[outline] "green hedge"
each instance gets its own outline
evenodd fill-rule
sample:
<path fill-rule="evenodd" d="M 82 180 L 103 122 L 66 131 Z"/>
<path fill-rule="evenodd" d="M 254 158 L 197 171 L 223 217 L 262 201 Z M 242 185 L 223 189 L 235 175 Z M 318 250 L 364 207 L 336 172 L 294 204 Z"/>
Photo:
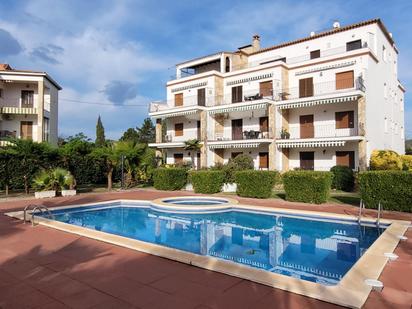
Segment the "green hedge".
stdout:
<path fill-rule="evenodd" d="M 195 193 L 206 193 L 211 194 L 220 192 L 224 183 L 225 179 L 225 172 L 216 170 L 212 171 L 213 170 L 202 170 L 190 172 L 190 177 Z"/>
<path fill-rule="evenodd" d="M 355 181 L 354 173 L 353 173 L 352 169 L 346 166 L 338 166 L 340 165 L 332 167 L 330 171 L 333 173 L 332 186 L 333 189 L 342 190 L 347 192 L 351 192 L 353 190 Z"/>
<path fill-rule="evenodd" d="M 183 168 L 159 168 L 154 171 L 153 175 L 154 187 L 159 190 L 179 190 L 183 188 L 186 184 L 187 178 L 187 169 Z"/>
<path fill-rule="evenodd" d="M 285 173 L 282 177 L 287 201 L 295 201 L 309 203 L 314 203 L 318 204 L 326 202 L 329 196 L 332 180 L 332 173 L 328 172 L 312 171 L 290 171 Z"/>
<path fill-rule="evenodd" d="M 279 173 L 275 171 L 264 171 L 248 170 L 243 171 L 238 171 L 234 174 L 237 187 L 237 195 L 244 197 L 265 198 L 269 198 L 271 196 L 273 188 L 279 175 Z"/>
<path fill-rule="evenodd" d="M 377 208 L 380 200 L 384 209 L 385 210 L 390 210 L 412 212 L 412 172 L 404 171 L 368 171 L 359 173 L 359 186 L 361 197 L 365 203 L 367 208 Z"/>

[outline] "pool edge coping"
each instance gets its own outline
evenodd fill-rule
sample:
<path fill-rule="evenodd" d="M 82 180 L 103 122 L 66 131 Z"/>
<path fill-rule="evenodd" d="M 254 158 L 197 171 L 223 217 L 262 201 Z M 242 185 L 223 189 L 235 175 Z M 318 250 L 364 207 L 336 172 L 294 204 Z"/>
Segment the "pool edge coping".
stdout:
<path fill-rule="evenodd" d="M 378 279 L 389 259 L 383 253 L 394 251 L 400 241 L 398 237 L 406 232 L 410 223 L 403 220 L 397 220 L 381 219 L 382 224 L 390 224 L 380 236 L 342 278 L 337 285 L 327 286 L 259 269 L 214 257 L 201 255 L 112 234 L 94 230 L 36 216 L 36 221 L 45 226 L 87 237 L 153 255 L 173 260 L 195 266 L 263 284 L 272 287 L 346 307 L 359 308 L 364 304 L 371 290 L 364 282 L 365 279 Z M 317 218 L 354 220 L 358 218 L 351 215 L 302 210 L 247 205 L 243 204 L 231 204 L 230 208 L 239 210 L 262 211 L 269 213 L 284 214 L 302 217 L 308 216 Z M 116 200 L 52 207 L 56 210 L 99 205 L 107 205 L 125 202 L 148 207 L 147 203 L 152 204 L 151 200 L 116 199 Z M 23 220 L 23 211 L 6 212 L 7 216 Z M 372 218 L 363 218 L 362 221 L 372 223 L 376 221 Z"/>

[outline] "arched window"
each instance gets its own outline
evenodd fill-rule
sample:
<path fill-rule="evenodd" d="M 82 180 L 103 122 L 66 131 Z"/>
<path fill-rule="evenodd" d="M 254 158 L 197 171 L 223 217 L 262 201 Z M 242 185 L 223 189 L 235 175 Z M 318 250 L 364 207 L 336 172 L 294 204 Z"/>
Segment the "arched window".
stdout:
<path fill-rule="evenodd" d="M 230 72 L 230 58 L 228 57 L 226 57 L 225 62 L 225 72 Z"/>

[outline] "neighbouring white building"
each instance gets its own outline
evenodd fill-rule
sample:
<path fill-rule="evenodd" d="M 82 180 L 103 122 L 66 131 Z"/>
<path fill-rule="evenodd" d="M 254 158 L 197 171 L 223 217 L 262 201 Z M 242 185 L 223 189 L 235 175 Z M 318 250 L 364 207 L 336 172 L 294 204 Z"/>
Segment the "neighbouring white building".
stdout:
<path fill-rule="evenodd" d="M 404 89 L 398 79 L 398 51 L 390 34 L 379 18 L 343 27 L 336 21 L 330 30 L 319 33 L 312 32 L 308 37 L 261 49 L 259 36 L 254 36 L 252 43 L 233 52 L 220 52 L 181 63 L 176 65 L 176 76 L 166 84 L 167 102 L 151 102 L 149 114 L 156 122 L 156 142 L 149 145 L 165 152 L 167 163 L 175 163 L 190 159 L 190 152 L 184 150 L 184 141 L 197 138 L 204 144 L 197 158 L 203 168 L 226 162 L 241 152 L 253 157 L 256 169 L 276 169 L 282 171 L 297 168 L 320 170 L 328 170 L 335 165 L 347 165 L 354 169 L 362 170 L 367 168 L 371 152 L 376 149 L 391 149 L 404 154 Z M 166 135 L 162 134 L 162 125 L 166 125 Z"/>
<path fill-rule="evenodd" d="M 0 145 L 5 144 L 4 140 L 10 137 L 29 139 L 38 142 L 46 141 L 56 145 L 58 137 L 58 91 L 62 89 L 47 73 L 43 72 L 20 70 L 16 70 L 12 68 L 7 64 L 0 64 Z"/>

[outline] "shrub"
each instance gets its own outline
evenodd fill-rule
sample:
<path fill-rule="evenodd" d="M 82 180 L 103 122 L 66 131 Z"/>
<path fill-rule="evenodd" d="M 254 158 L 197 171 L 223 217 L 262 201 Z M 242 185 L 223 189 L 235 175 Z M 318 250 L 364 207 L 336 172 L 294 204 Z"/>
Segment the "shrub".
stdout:
<path fill-rule="evenodd" d="M 223 171 L 213 170 L 202 170 L 190 172 L 190 177 L 195 193 L 206 193 L 210 194 L 220 192 L 222 188 L 225 178 L 225 174 Z"/>
<path fill-rule="evenodd" d="M 338 166 L 340 165 L 332 167 L 330 171 L 333 173 L 332 184 L 332 188 L 349 192 L 353 190 L 355 178 L 352 169 L 346 166 Z"/>
<path fill-rule="evenodd" d="M 368 171 L 359 173 L 359 184 L 361 197 L 365 203 L 367 208 L 373 208 L 377 209 L 379 201 L 381 201 L 382 205 L 385 210 L 390 210 L 412 212 L 412 172 L 404 171 Z"/>
<path fill-rule="evenodd" d="M 210 169 L 215 170 L 223 170 L 225 174 L 225 183 L 234 183 L 235 181 L 235 173 L 238 171 L 248 170 L 252 170 L 254 169 L 254 165 L 253 160 L 250 156 L 243 154 L 241 154 L 230 160 L 227 164 L 217 164 L 213 167 Z"/>
<path fill-rule="evenodd" d="M 402 155 L 401 158 L 403 166 L 403 170 L 410 171 L 412 171 L 412 155 Z"/>
<path fill-rule="evenodd" d="M 332 180 L 332 172 L 309 171 L 305 170 L 303 171 L 288 171 L 282 176 L 287 201 L 294 201 L 319 204 L 326 202 L 329 196 Z"/>
<path fill-rule="evenodd" d="M 237 171 L 234 176 L 235 176 L 235 181 L 237 185 L 237 195 L 244 197 L 265 198 L 269 198 L 271 195 L 273 187 L 280 174 L 276 171 L 265 171 L 247 170 L 242 171 Z"/>
<path fill-rule="evenodd" d="M 67 170 L 60 168 L 56 168 L 52 170 L 42 170 L 34 177 L 33 182 L 33 188 L 38 191 L 54 190 L 54 191 L 71 188 L 73 184 L 73 176 Z"/>
<path fill-rule="evenodd" d="M 400 156 L 395 151 L 387 150 L 374 150 L 371 155 L 370 162 L 370 166 L 371 170 L 402 170 L 402 161 Z"/>
<path fill-rule="evenodd" d="M 178 190 L 182 189 L 185 185 L 187 180 L 187 169 L 183 168 L 178 168 L 172 167 L 170 168 L 161 168 L 155 169 L 153 173 L 154 187 L 159 190 Z"/>

